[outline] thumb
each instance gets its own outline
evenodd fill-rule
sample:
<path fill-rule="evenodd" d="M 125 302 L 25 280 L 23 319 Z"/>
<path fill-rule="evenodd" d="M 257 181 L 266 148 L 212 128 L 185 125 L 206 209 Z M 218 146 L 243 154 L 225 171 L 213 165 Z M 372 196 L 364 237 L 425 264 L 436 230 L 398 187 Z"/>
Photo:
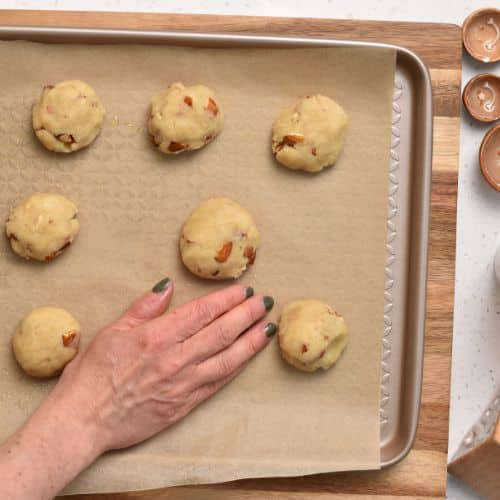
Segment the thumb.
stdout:
<path fill-rule="evenodd" d="M 152 290 L 147 292 L 133 301 L 129 307 L 118 319 L 107 327 L 111 329 L 128 330 L 157 317 L 164 313 L 170 302 L 173 294 L 173 284 L 169 278 L 164 278 L 155 285 Z"/>

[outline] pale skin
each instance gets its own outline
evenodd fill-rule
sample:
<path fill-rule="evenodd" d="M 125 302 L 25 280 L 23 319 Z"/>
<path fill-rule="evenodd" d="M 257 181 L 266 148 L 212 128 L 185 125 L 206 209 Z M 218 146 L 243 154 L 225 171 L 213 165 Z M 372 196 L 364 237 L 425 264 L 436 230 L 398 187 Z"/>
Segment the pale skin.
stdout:
<path fill-rule="evenodd" d="M 225 386 L 241 372 L 252 357 L 266 347 L 277 327 L 263 319 L 272 305 L 272 299 L 241 285 L 234 285 L 188 303 L 166 314 L 174 289 L 173 282 L 162 280 L 149 292 L 138 298 L 120 318 L 100 331 L 89 344 L 64 370 L 54 389 L 23 426 L 0 447 L 0 498 L 7 500 L 44 500 L 52 498 L 105 451 L 124 448 L 148 439 L 186 416 L 191 410 Z"/>

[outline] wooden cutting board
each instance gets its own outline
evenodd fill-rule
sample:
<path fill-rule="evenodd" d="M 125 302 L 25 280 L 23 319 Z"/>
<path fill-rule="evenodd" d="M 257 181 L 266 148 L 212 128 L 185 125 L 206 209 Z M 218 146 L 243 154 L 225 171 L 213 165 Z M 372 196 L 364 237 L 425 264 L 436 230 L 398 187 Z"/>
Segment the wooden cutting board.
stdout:
<path fill-rule="evenodd" d="M 0 25 L 33 25 L 66 27 L 111 28 L 272 34 L 386 42 L 408 47 L 422 57 L 430 69 L 433 87 L 434 126 L 433 176 L 427 321 L 422 406 L 417 437 L 413 450 L 401 463 L 383 471 L 327 474 L 306 477 L 245 480 L 219 485 L 174 488 L 125 494 L 74 496 L 74 500 L 103 500 L 132 499 L 141 500 L 232 499 L 273 499 L 310 500 L 331 498 L 358 499 L 391 498 L 445 498 L 451 349 L 453 310 L 456 209 L 459 140 L 461 63 L 462 48 L 460 26 L 446 24 L 250 17 L 129 13 L 18 11 L 0 10 Z"/>

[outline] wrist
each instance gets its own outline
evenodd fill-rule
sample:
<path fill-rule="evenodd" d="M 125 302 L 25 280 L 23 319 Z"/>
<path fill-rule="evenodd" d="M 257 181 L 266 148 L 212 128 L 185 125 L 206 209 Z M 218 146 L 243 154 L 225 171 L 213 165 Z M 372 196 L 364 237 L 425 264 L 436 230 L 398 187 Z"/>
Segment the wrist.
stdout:
<path fill-rule="evenodd" d="M 89 465 L 104 451 L 100 446 L 99 431 L 96 419 L 92 413 L 90 404 L 84 408 L 74 403 L 71 397 L 67 397 L 57 386 L 54 390 L 30 418 L 26 425 L 28 430 L 32 430 L 43 439 L 49 454 L 60 455 L 61 469 L 68 482 Z"/>
<path fill-rule="evenodd" d="M 97 426 L 88 412 L 77 410 L 56 388 L 30 418 L 0 449 L 0 468 L 5 479 L 5 490 L 0 484 L 0 492 L 8 498 L 16 498 L 45 499 L 52 498 L 98 457 L 102 451 L 98 445 Z"/>

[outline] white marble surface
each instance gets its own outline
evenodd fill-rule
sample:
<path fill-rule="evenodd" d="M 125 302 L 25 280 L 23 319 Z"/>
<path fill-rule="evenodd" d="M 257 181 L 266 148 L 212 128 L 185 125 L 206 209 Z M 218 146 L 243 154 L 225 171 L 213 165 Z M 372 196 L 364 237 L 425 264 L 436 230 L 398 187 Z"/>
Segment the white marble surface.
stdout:
<path fill-rule="evenodd" d="M 483 180 L 479 170 L 477 157 L 479 144 L 488 126 L 478 124 L 464 114 L 462 118 L 458 211 L 456 287 L 450 430 L 450 454 L 454 453 L 461 439 L 479 416 L 482 410 L 500 387 L 500 291 L 493 279 L 492 261 L 496 248 L 500 243 L 500 194 L 491 189 Z M 0 0 L 0 8 L 19 8 L 75 10 L 109 10 L 232 14 L 251 15 L 375 19 L 444 22 L 460 24 L 471 11 L 489 5 L 477 0 L 454 0 L 446 3 L 433 0 L 420 0 L 416 2 L 406 2 L 399 0 L 311 0 L 307 2 L 296 0 L 168 0 Z M 467 82 L 474 73 L 489 70 L 500 74 L 500 65 L 488 66 L 477 63 L 466 57 L 464 61 L 463 81 Z M 447 497 L 454 500 L 479 498 L 450 478 Z"/>

